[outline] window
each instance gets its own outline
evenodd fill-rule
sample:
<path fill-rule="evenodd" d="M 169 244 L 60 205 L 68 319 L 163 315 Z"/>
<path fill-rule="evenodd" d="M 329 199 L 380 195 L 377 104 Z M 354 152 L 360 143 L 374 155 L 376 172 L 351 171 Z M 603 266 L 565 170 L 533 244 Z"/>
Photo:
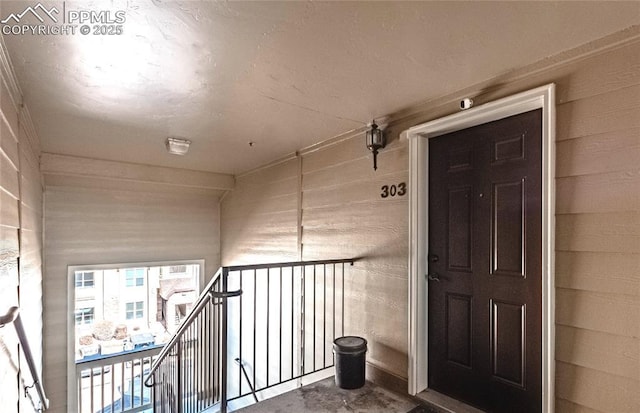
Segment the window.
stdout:
<path fill-rule="evenodd" d="M 134 287 L 143 286 L 144 284 L 145 272 L 145 268 L 137 268 L 133 269 L 125 269 L 125 281 L 127 287 Z"/>
<path fill-rule="evenodd" d="M 166 280 L 171 279 L 184 278 L 197 279 L 199 271 L 199 266 L 196 264 L 179 264 L 174 265 L 161 266 L 160 276 L 160 280 Z"/>
<path fill-rule="evenodd" d="M 169 272 L 172 274 L 181 274 L 186 273 L 187 267 L 186 265 L 179 265 L 177 266 L 170 266 L 169 268 Z"/>
<path fill-rule="evenodd" d="M 93 323 L 94 319 L 94 308 L 93 307 L 89 308 L 80 308 L 75 310 L 75 325 L 89 324 Z"/>
<path fill-rule="evenodd" d="M 137 302 L 132 302 L 126 303 L 126 319 L 129 320 L 135 319 L 139 319 L 144 317 L 144 301 L 139 301 Z"/>
<path fill-rule="evenodd" d="M 94 287 L 94 272 L 80 271 L 75 273 L 75 288 L 87 288 Z"/>
<path fill-rule="evenodd" d="M 134 337 L 162 336 L 167 333 L 172 334 L 176 331 L 174 305 L 185 304 L 187 312 L 197 297 L 199 276 L 204 266 L 204 260 L 181 261 L 162 261 L 158 263 L 129 263 L 96 265 L 91 267 L 86 265 L 68 267 L 67 279 L 73 300 L 67 308 L 66 318 L 73 331 L 73 338 L 66 341 L 74 346 L 75 362 L 87 361 L 97 351 L 102 353 L 102 340 L 96 337 L 103 337 L 100 330 L 110 330 L 114 326 L 128 326 L 127 330 L 119 328 L 117 335 L 121 341 L 133 342 Z M 116 343 L 108 340 L 105 355 L 112 349 L 116 349 Z M 179 319 L 185 317 L 183 309 Z"/>

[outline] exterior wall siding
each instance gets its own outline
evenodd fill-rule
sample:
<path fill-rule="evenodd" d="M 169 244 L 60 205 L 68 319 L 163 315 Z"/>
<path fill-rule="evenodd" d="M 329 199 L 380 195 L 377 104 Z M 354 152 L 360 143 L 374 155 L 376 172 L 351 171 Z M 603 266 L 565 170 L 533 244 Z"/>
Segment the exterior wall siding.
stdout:
<path fill-rule="evenodd" d="M 566 53 L 431 102 L 392 115 L 386 132 L 391 144 L 381 151 L 375 173 L 362 135 L 327 142 L 309 151 L 302 150 L 294 159 L 239 176 L 236 189 L 223 200 L 221 208 L 222 232 L 221 258 L 224 265 L 261 261 L 358 257 L 349 286 L 348 334 L 361 334 L 370 341 L 368 360 L 377 367 L 399 377 L 407 377 L 407 311 L 408 197 L 380 198 L 380 186 L 407 182 L 408 144 L 398 139 L 401 132 L 412 126 L 456 112 L 459 99 L 472 95 L 477 105 L 552 82 L 557 84 L 556 191 L 556 410 L 560 412 L 640 412 L 640 163 L 640 40 L 637 34 L 621 34 Z"/>
<path fill-rule="evenodd" d="M 205 259 L 205 269 L 201 286 L 209 280 L 219 266 L 219 216 L 218 207 L 219 193 L 172 191 L 119 190 L 110 188 L 101 188 L 97 181 L 94 188 L 71 186 L 47 186 L 45 193 L 45 256 L 46 260 L 45 299 L 45 326 L 44 335 L 46 347 L 44 380 L 51 399 L 51 412 L 70 412 L 75 410 L 74 401 L 67 401 L 67 367 L 69 346 L 67 334 L 68 312 L 68 288 L 67 269 L 68 265 L 83 265 L 117 263 L 132 263 Z"/>
<path fill-rule="evenodd" d="M 11 306 L 18 306 L 38 371 L 42 374 L 42 233 L 42 204 L 43 182 L 39 167 L 39 141 L 34 131 L 27 109 L 21 105 L 22 97 L 0 41 L 0 312 L 3 316 Z M 35 412 L 33 403 L 24 396 L 22 381 L 28 385 L 33 382 L 23 355 L 19 350 L 19 343 L 13 327 L 0 328 L 0 406 L 6 412 Z M 38 396 L 33 389 L 29 392 L 38 407 Z"/>

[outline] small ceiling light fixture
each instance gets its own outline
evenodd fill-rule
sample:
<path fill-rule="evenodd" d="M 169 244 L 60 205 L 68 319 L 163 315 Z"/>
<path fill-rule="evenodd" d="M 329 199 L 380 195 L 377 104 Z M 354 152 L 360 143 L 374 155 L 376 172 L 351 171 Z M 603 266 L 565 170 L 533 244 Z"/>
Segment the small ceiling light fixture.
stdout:
<path fill-rule="evenodd" d="M 184 155 L 188 152 L 191 141 L 183 138 L 168 137 L 166 140 L 166 147 L 168 152 L 172 154 L 179 155 Z"/>
<path fill-rule="evenodd" d="M 386 145 L 386 140 L 382 131 L 375 122 L 375 120 L 373 120 L 369 130 L 366 131 L 366 145 L 369 150 L 373 152 L 373 166 L 374 170 L 377 170 L 377 158 L 378 150 L 384 148 Z"/>

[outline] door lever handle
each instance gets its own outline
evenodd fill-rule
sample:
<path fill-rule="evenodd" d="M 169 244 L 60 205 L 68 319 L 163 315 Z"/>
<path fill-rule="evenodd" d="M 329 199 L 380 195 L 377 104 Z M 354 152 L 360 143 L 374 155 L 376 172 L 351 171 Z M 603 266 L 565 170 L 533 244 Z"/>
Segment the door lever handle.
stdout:
<path fill-rule="evenodd" d="M 435 273 L 430 273 L 427 275 L 427 279 L 430 281 L 433 281 L 440 282 L 440 278 L 438 273 L 434 272 Z"/>

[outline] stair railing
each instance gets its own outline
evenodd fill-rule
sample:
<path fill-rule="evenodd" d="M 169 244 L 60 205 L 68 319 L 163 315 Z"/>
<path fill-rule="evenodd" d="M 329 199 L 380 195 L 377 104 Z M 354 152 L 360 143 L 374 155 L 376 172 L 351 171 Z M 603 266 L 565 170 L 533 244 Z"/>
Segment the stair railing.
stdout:
<path fill-rule="evenodd" d="M 49 402 L 45 394 L 41 379 L 40 379 L 26 334 L 21 320 L 19 308 L 14 306 L 10 308 L 4 316 L 0 316 L 0 329 L 9 323 L 13 323 L 15 329 L 26 361 L 31 375 L 34 382 L 31 386 L 25 386 L 24 390 L 26 394 L 29 388 L 35 387 L 37 393 L 40 401 L 39 411 L 43 411 L 49 407 Z"/>
<path fill-rule="evenodd" d="M 354 265 L 355 259 L 339 259 L 221 267 L 210 281 L 173 337 L 158 356 L 144 382 L 146 386 L 153 387 L 154 412 L 200 412 L 215 406 L 222 413 L 226 413 L 230 402 L 251 396 L 257 401 L 256 393 L 290 384 L 296 380 L 333 367 L 332 343 L 335 338 L 344 335 L 346 264 Z"/>
<path fill-rule="evenodd" d="M 226 286 L 227 270 L 220 268 L 195 302 L 193 307 L 172 338 L 164 347 L 158 356 L 144 382 L 145 386 L 153 388 L 153 403 L 155 412 L 192 412 L 201 411 L 219 403 L 226 406 L 226 382 L 222 379 L 226 373 L 226 353 L 223 348 L 226 338 L 226 303 L 228 298 L 241 295 L 241 291 L 228 291 Z"/>

